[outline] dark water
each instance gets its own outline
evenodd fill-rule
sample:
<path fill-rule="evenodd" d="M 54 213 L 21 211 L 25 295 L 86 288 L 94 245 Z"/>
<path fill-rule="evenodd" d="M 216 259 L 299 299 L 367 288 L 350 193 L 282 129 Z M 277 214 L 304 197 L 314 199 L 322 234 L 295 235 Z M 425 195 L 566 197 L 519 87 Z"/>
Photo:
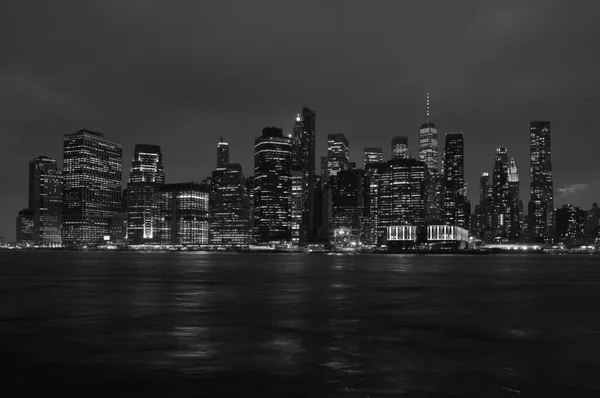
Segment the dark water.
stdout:
<path fill-rule="evenodd" d="M 193 396 L 260 397 L 338 396 L 343 397 L 409 396 L 414 397 L 455 396 L 490 397 L 547 396 L 566 397 L 600 397 L 600 262 L 598 257 L 534 256 L 345 256 L 271 254 L 0 252 L 0 354 L 3 358 L 3 389 L 17 387 L 21 397 L 39 390 L 64 396 L 166 397 Z"/>

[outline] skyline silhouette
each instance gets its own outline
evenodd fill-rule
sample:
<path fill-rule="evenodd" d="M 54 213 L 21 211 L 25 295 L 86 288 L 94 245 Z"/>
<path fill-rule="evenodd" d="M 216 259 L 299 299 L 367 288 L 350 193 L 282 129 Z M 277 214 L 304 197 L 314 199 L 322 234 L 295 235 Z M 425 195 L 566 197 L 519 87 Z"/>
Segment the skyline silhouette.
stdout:
<path fill-rule="evenodd" d="M 594 6 L 556 2 L 509 4 L 481 3 L 450 5 L 442 2 L 364 6 L 352 1 L 320 7 L 317 2 L 263 2 L 235 5 L 213 4 L 209 14 L 199 4 L 180 7 L 156 3 L 137 5 L 108 1 L 94 8 L 66 0 L 50 5 L 39 1 L 36 14 L 28 12 L 32 4 L 13 4 L 0 18 L 6 62 L 0 76 L 0 96 L 5 114 L 1 123 L 0 180 L 4 188 L 0 200 L 0 236 L 13 240 L 15 215 L 27 202 L 27 163 L 41 154 L 62 160 L 62 137 L 83 128 L 101 128 L 109 139 L 123 143 L 123 181 L 125 186 L 135 144 L 154 144 L 162 146 L 167 182 L 199 181 L 210 175 L 215 163 L 215 145 L 222 135 L 230 144 L 230 160 L 241 164 L 246 175 L 252 174 L 253 142 L 264 126 L 276 126 L 291 134 L 297 110 L 304 104 L 319 113 L 316 129 L 316 159 L 325 154 L 327 133 L 343 133 L 350 142 L 351 159 L 361 165 L 363 147 L 382 147 L 387 160 L 392 136 L 408 136 L 411 153 L 416 152 L 419 126 L 425 121 L 425 94 L 431 92 L 431 121 L 435 123 L 441 140 L 446 132 L 464 132 L 466 179 L 470 201 L 477 204 L 479 175 L 492 171 L 496 147 L 506 147 L 521 173 L 521 198 L 528 201 L 529 121 L 538 120 L 552 121 L 555 207 L 568 203 L 588 209 L 600 196 L 600 185 L 595 158 L 600 136 L 593 133 L 593 117 L 600 104 L 595 88 L 600 86 L 600 79 L 595 72 L 600 63 L 592 49 L 600 30 L 592 17 Z M 422 29 L 425 14 L 432 29 Z M 28 17 L 27 25 L 19 15 Z"/>

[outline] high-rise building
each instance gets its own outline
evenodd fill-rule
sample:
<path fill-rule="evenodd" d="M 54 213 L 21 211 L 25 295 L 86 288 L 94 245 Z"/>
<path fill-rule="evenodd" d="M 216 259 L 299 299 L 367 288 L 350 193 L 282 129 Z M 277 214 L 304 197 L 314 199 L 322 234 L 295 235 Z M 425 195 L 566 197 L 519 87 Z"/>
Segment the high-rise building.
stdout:
<path fill-rule="evenodd" d="M 442 218 L 445 223 L 462 227 L 466 227 L 467 222 L 466 205 L 466 188 L 464 176 L 464 141 L 462 133 L 447 133 L 445 137 L 444 159 L 443 166 L 443 211 Z"/>
<path fill-rule="evenodd" d="M 217 169 L 226 168 L 229 163 L 229 147 L 228 143 L 224 141 L 223 137 L 221 137 L 219 142 L 217 146 Z"/>
<path fill-rule="evenodd" d="M 81 130 L 75 133 L 64 135 L 62 232 L 62 243 L 67 245 L 88 244 L 95 244 L 110 237 L 109 225 L 112 217 L 121 212 L 122 180 L 122 144 L 105 139 L 103 133 L 98 131 Z"/>
<path fill-rule="evenodd" d="M 304 106 L 301 113 L 297 115 L 293 129 L 292 140 L 292 162 L 291 169 L 295 176 L 296 187 L 301 186 L 300 190 L 296 189 L 292 194 L 294 218 L 293 224 L 294 232 L 294 241 L 304 243 L 313 241 L 315 233 L 314 183 L 315 179 L 315 152 L 316 114 L 314 111 Z M 300 197 L 295 197 L 296 193 Z"/>
<path fill-rule="evenodd" d="M 383 163 L 384 161 L 383 156 L 383 152 L 382 148 L 376 148 L 371 147 L 367 148 L 364 148 L 364 165 L 365 169 L 369 164 L 378 163 Z"/>
<path fill-rule="evenodd" d="M 254 224 L 254 175 L 250 175 L 244 180 L 244 184 L 248 201 L 249 211 L 248 215 L 249 219 L 249 243 L 252 243 L 254 240 L 253 236 Z"/>
<path fill-rule="evenodd" d="M 571 245 L 573 244 L 577 244 L 579 239 L 583 237 L 585 233 L 585 212 L 578 207 L 566 204 L 561 208 L 557 209 L 555 218 L 556 222 L 556 238 L 559 243 Z"/>
<path fill-rule="evenodd" d="M 509 191 L 508 200 L 508 208 L 507 231 L 508 235 L 507 236 L 509 241 L 514 243 L 520 240 L 522 233 L 522 221 L 523 206 L 520 197 L 519 175 L 515 160 L 511 157 L 508 170 L 508 187 Z"/>
<path fill-rule="evenodd" d="M 410 158 L 410 153 L 408 147 L 408 137 L 404 136 L 393 136 L 391 144 L 391 149 L 392 159 L 406 159 Z"/>
<path fill-rule="evenodd" d="M 365 198 L 364 202 L 365 210 L 365 225 L 363 228 L 363 235 L 362 239 L 365 244 L 374 245 L 380 244 L 383 234 L 379 227 L 379 208 L 381 175 L 387 167 L 387 163 L 371 163 L 366 166 L 365 173 L 365 184 L 364 182 Z"/>
<path fill-rule="evenodd" d="M 246 186 L 246 181 L 243 175 L 241 165 L 236 163 L 229 163 L 225 169 L 214 170 L 213 175 L 220 172 L 219 178 L 213 178 L 213 185 L 211 203 L 211 244 L 223 246 L 235 247 L 247 245 L 250 241 L 250 225 L 248 192 Z"/>
<path fill-rule="evenodd" d="M 438 145 L 438 134 L 435 124 L 431 122 L 430 103 L 429 93 L 427 93 L 426 112 L 426 122 L 421 125 L 419 132 L 419 160 L 425 163 L 428 169 L 427 182 L 427 218 L 429 222 L 436 223 L 441 222 L 443 205 L 442 194 L 442 189 L 443 179 L 440 170 L 440 163 Z"/>
<path fill-rule="evenodd" d="M 159 188 L 165 183 L 164 169 L 160 145 L 135 144 L 127 191 L 127 240 L 133 244 L 152 243 L 157 241 L 158 195 Z"/>
<path fill-rule="evenodd" d="M 341 134 L 328 134 L 328 146 L 327 151 L 328 162 L 327 173 L 329 178 L 334 177 L 339 171 L 348 170 L 349 162 L 349 142 L 345 136 L 346 135 L 339 133 Z"/>
<path fill-rule="evenodd" d="M 255 140 L 254 171 L 254 238 L 259 243 L 263 243 L 275 241 L 291 241 L 291 236 L 290 204 L 291 194 L 292 142 L 289 138 L 283 136 L 282 130 L 274 127 L 263 128 L 263 134 Z"/>
<path fill-rule="evenodd" d="M 320 175 L 315 175 L 314 188 L 314 215 L 315 231 L 314 242 L 325 242 L 327 237 L 327 226 L 323 224 L 324 216 L 324 210 L 323 206 L 324 202 L 324 186 Z"/>
<path fill-rule="evenodd" d="M 56 246 L 61 244 L 61 218 L 62 196 L 62 175 L 58 167 L 58 160 L 44 156 L 38 156 L 29 163 L 30 177 L 29 186 L 32 191 L 29 195 L 31 201 L 30 208 L 33 212 L 33 243 L 37 245 L 46 246 Z"/>
<path fill-rule="evenodd" d="M 402 225 L 423 226 L 426 221 L 426 182 L 427 168 L 424 162 L 413 159 L 393 159 L 386 163 L 380 174 L 378 213 L 378 228 L 383 231 L 387 226 Z"/>
<path fill-rule="evenodd" d="M 17 244 L 24 245 L 34 245 L 34 214 L 32 209 L 22 209 L 18 214 L 16 221 L 16 240 Z"/>
<path fill-rule="evenodd" d="M 488 232 L 492 231 L 492 218 L 493 214 L 492 203 L 492 185 L 490 181 L 489 173 L 485 172 L 480 176 L 479 189 L 479 204 L 475 207 L 475 211 L 473 223 L 471 225 L 471 229 L 473 236 L 483 240 L 488 236 Z"/>
<path fill-rule="evenodd" d="M 492 195 L 492 186 L 490 182 L 489 172 L 485 172 L 480 176 L 479 195 L 479 205 L 482 206 L 486 204 L 491 201 Z"/>
<path fill-rule="evenodd" d="M 303 174 L 301 170 L 292 170 L 291 175 L 291 200 L 290 204 L 291 228 L 291 241 L 295 244 L 307 242 L 307 226 L 302 222 L 304 218 L 302 218 L 304 206 L 304 200 L 308 198 L 304 195 L 305 192 L 303 184 Z"/>
<path fill-rule="evenodd" d="M 552 167 L 551 152 L 551 125 L 549 121 L 534 121 L 530 123 L 530 191 L 529 214 L 529 232 L 531 240 L 537 242 L 548 242 L 552 240 L 553 236 L 553 218 L 554 212 Z"/>
<path fill-rule="evenodd" d="M 321 174 L 321 181 L 322 185 L 326 185 L 327 184 L 329 179 L 328 170 L 328 157 L 326 156 L 321 156 L 320 160 Z"/>
<path fill-rule="evenodd" d="M 493 217 L 492 222 L 493 226 L 497 231 L 498 237 L 502 239 L 506 239 L 508 234 L 507 228 L 509 215 L 509 185 L 508 181 L 509 167 L 509 160 L 506 148 L 500 147 L 496 149 L 492 179 L 492 197 Z"/>
<path fill-rule="evenodd" d="M 591 209 L 586 212 L 586 234 L 594 239 L 599 238 L 600 240 L 600 208 L 595 201 L 592 205 Z"/>
<path fill-rule="evenodd" d="M 158 203 L 159 207 L 158 226 L 158 240 L 159 244 L 188 245 L 195 246 L 209 244 L 209 186 L 195 183 L 179 183 L 177 184 L 166 184 L 160 187 Z"/>
<path fill-rule="evenodd" d="M 333 230 L 340 228 L 346 229 L 350 231 L 352 235 L 357 236 L 361 234 L 363 214 L 364 214 L 363 190 L 364 174 L 363 170 L 354 169 L 341 171 L 331 178 L 330 184 L 332 203 L 332 211 L 330 221 L 330 229 Z"/>

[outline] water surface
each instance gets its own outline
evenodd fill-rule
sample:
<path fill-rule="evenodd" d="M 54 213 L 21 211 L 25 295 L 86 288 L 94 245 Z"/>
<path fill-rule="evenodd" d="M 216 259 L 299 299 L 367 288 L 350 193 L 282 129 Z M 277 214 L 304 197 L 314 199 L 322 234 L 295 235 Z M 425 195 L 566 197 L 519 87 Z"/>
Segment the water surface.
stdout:
<path fill-rule="evenodd" d="M 315 255 L 295 254 L 0 252 L 0 353 L 4 359 L 4 379 L 23 396 L 40 389 L 66 396 L 185 397 L 190 396 L 259 397 L 371 397 L 390 396 L 431 397 L 438 396 L 511 397 L 515 396 L 600 397 L 600 262 L 598 257 L 525 255 L 488 256 Z"/>

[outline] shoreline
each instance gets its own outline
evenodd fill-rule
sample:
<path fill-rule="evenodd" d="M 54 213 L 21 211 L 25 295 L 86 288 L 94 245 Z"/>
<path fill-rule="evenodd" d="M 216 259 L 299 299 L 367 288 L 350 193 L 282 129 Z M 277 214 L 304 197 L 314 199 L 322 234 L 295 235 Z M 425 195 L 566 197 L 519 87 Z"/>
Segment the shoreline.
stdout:
<path fill-rule="evenodd" d="M 43 252 L 106 252 L 149 253 L 177 253 L 181 252 L 190 253 L 216 253 L 239 254 L 275 254 L 279 255 L 283 254 L 326 255 L 346 256 L 357 255 L 488 255 L 501 254 L 526 255 L 600 255 L 600 252 L 594 251 L 544 250 L 519 250 L 497 249 L 469 250 L 407 250 L 399 251 L 395 250 L 389 251 L 309 251 L 294 250 L 226 249 L 198 249 L 197 248 L 172 250 L 166 249 L 116 249 L 90 248 L 86 249 L 66 248 L 13 248 L 1 247 L 0 251 L 24 251 L 29 252 L 34 251 Z"/>

